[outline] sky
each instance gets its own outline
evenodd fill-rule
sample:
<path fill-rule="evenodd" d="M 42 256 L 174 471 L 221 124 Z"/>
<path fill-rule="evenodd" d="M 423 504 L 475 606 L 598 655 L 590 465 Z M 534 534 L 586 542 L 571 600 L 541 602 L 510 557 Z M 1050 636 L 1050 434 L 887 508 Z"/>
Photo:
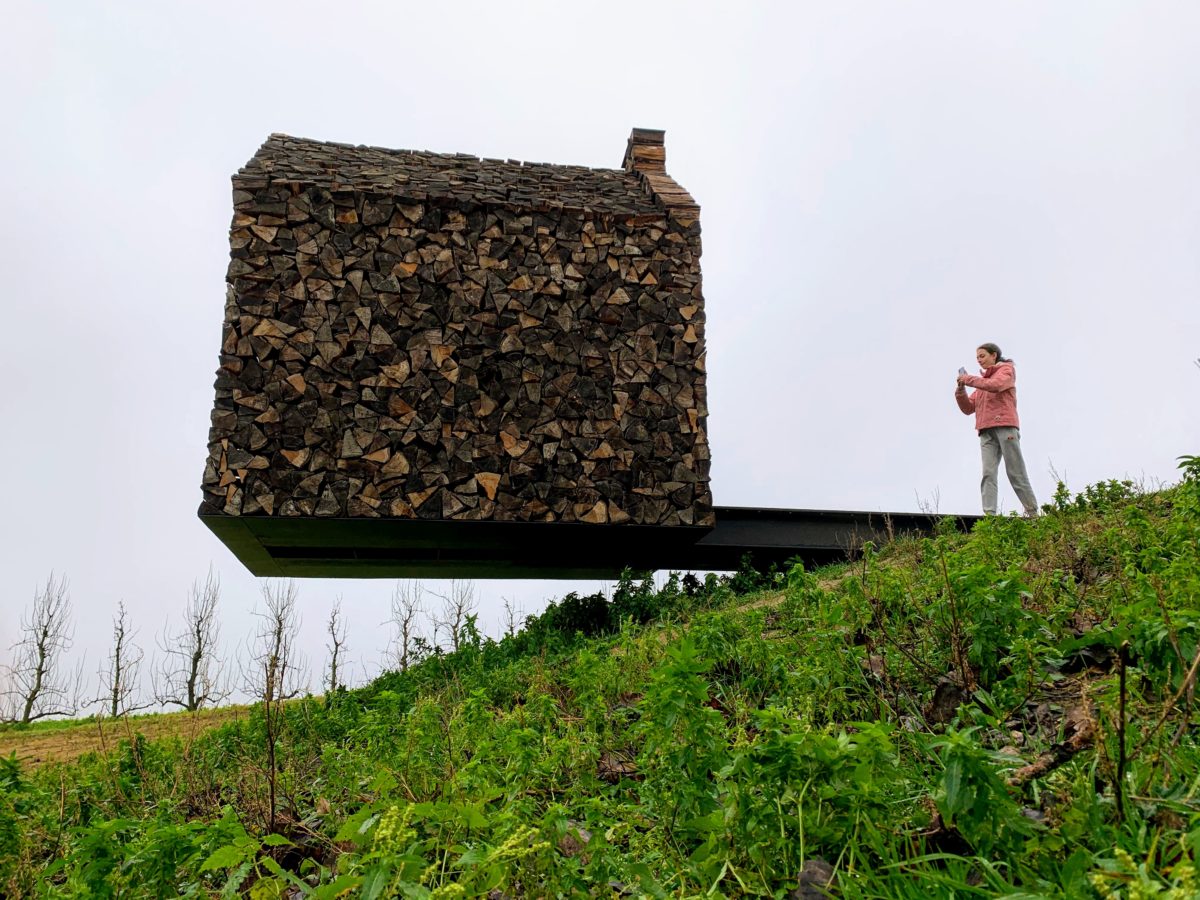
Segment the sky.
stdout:
<path fill-rule="evenodd" d="M 1150 487 L 1176 479 L 1176 456 L 1200 451 L 1200 184 L 1194 165 L 1200 157 L 1200 6 L 1184 2 L 1042 2 L 536 3 L 7 2 L 0 42 L 0 169 L 4 170 L 1 380 L 0 663 L 17 637 L 21 613 L 50 572 L 68 577 L 75 614 L 74 658 L 93 673 L 107 651 L 110 616 L 124 599 L 147 655 L 211 566 L 222 580 L 221 617 L 228 653 L 253 629 L 262 587 L 196 518 L 222 321 L 232 175 L 273 131 L 331 141 L 618 168 L 631 127 L 666 129 L 667 169 L 702 205 L 713 499 L 720 505 L 968 513 L 979 511 L 979 450 L 972 424 L 953 404 L 954 374 L 989 340 L 1016 361 L 1024 453 L 1038 498 L 1048 499 L 1060 477 L 1072 488 L 1126 476 Z M 301 639 L 316 684 L 325 656 L 322 626 L 340 595 L 358 683 L 378 673 L 393 582 L 308 579 L 298 583 Z M 568 591 L 597 589 L 588 582 L 476 581 L 482 628 L 498 635 L 505 598 L 530 614 Z M 1002 479 L 1002 504 L 1011 511 L 1017 501 Z"/>

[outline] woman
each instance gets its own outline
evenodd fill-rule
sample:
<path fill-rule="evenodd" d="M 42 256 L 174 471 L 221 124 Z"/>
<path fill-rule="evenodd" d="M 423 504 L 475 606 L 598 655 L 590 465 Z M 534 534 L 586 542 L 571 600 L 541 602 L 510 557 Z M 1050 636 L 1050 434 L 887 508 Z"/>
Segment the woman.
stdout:
<path fill-rule="evenodd" d="M 974 413 L 981 446 L 983 469 L 981 488 L 984 515 L 995 515 L 997 504 L 997 471 L 1002 456 L 1009 480 L 1023 507 L 1026 516 L 1036 516 L 1038 507 L 1026 470 L 1020 447 L 1019 423 L 1016 406 L 1015 369 L 1011 360 L 1003 358 L 999 347 L 993 343 L 984 343 L 978 347 L 976 357 L 982 371 L 981 376 L 973 376 L 960 369 L 954 398 L 964 414 Z M 965 386 L 976 388 L 969 396 Z"/>

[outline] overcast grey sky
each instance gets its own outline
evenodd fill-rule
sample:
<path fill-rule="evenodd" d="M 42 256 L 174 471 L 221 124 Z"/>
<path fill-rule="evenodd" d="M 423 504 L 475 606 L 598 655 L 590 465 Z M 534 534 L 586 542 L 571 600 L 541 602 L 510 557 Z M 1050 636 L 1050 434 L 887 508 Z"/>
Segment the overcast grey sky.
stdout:
<path fill-rule="evenodd" d="M 272 131 L 337 141 L 615 168 L 632 125 L 665 129 L 669 170 L 702 204 L 714 498 L 718 504 L 909 511 L 937 496 L 942 513 L 979 510 L 977 437 L 952 400 L 953 377 L 981 341 L 996 341 L 1017 363 L 1024 450 L 1040 499 L 1053 492 L 1052 465 L 1075 489 L 1110 476 L 1173 481 L 1177 455 L 1200 452 L 1196 357 L 1200 355 L 1200 52 L 1200 6 L 1193 3 L 618 3 L 7 3 L 0 43 L 0 163 L 6 183 L 0 238 L 4 261 L 0 469 L 2 473 L 0 648 L 14 641 L 19 612 L 51 570 L 68 575 L 89 670 L 105 654 L 109 616 L 124 597 L 147 647 L 211 563 L 222 576 L 225 635 L 245 634 L 260 587 L 196 518 L 223 307 L 231 175 Z M 321 624 L 335 595 L 344 595 L 353 654 L 373 673 L 391 586 L 387 582 L 301 581 L 305 649 L 321 667 Z M 503 595 L 533 611 L 579 583 L 479 582 L 483 624 L 495 634 Z"/>

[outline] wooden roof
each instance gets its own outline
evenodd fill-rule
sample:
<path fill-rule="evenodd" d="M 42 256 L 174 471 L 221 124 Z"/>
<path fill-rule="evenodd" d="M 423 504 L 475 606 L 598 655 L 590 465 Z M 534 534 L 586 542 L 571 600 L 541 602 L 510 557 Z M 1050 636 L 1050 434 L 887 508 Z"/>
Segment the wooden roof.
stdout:
<path fill-rule="evenodd" d="M 337 191 L 371 192 L 420 201 L 436 199 L 503 206 L 522 210 L 573 209 L 616 215 L 660 215 L 669 210 L 698 214 L 694 199 L 665 174 L 662 132 L 634 129 L 623 170 L 480 158 L 470 155 L 391 149 L 312 140 L 273 133 L 253 157 L 233 178 L 234 189 L 254 191 L 271 183 L 285 182 Z"/>

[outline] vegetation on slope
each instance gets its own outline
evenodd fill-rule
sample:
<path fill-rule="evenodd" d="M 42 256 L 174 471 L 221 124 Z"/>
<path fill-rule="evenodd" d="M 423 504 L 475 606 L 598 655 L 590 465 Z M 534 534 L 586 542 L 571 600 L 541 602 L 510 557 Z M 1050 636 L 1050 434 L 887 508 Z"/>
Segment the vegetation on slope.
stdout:
<path fill-rule="evenodd" d="M 269 755 L 262 709 L 189 743 L 134 739 L 114 754 L 27 772 L 13 759 L 0 762 L 0 889 L 10 896 L 87 897 L 222 896 L 280 897 L 629 896 L 921 897 L 1193 897 L 1200 893 L 1200 747 L 1192 703 L 1200 652 L 1200 461 L 1192 457 L 1175 489 L 1138 496 L 1127 483 L 1108 482 L 1073 498 L 1061 490 L 1041 519 L 989 518 L 964 537 L 948 527 L 930 538 L 867 548 L 846 566 L 755 585 L 750 575 L 705 585 L 623 580 L 614 599 L 568 597 L 503 642 L 484 640 L 469 622 L 456 653 L 434 657 L 363 689 L 279 706 Z"/>

